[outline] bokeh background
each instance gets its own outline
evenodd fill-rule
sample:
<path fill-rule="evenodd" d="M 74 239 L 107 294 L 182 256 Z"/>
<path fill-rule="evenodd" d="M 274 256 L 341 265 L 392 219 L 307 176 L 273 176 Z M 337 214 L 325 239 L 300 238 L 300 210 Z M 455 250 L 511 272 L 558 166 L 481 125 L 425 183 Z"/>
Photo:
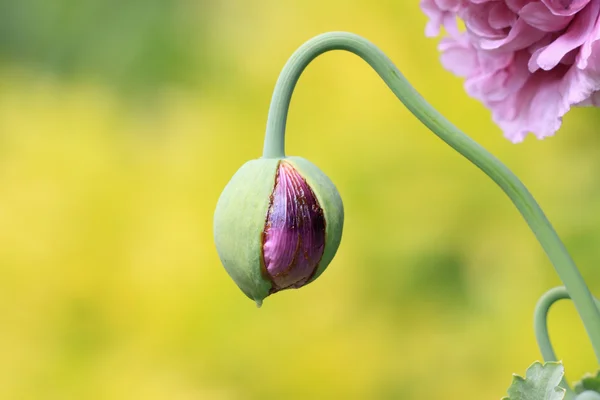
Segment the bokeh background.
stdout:
<path fill-rule="evenodd" d="M 394 0 L 323 1 L 145 0 L 0 0 L 0 399 L 146 399 L 497 399 L 505 393 L 513 372 L 522 373 L 539 356 L 530 320 L 537 297 L 560 282 L 537 242 L 511 203 L 490 180 L 426 130 L 410 115 L 366 64 L 351 54 L 331 53 L 316 60 L 301 79 L 293 100 L 288 129 L 287 153 L 310 159 L 330 176 L 343 196 L 347 216 L 343 241 L 335 260 L 319 280 L 303 289 L 276 294 L 259 309 L 239 291 L 221 267 L 212 240 L 212 214 L 221 189 L 244 161 L 260 156 L 269 100 L 278 72 L 295 48 L 315 34 L 331 30 L 349 30 L 371 39 L 390 56 L 421 93 L 444 114 L 509 165 L 534 193 L 574 256 L 595 293 L 600 293 L 600 184 L 599 110 L 579 109 L 569 113 L 558 136 L 540 142 L 532 138 L 519 145 L 510 144 L 490 121 L 490 112 L 464 93 L 461 82 L 440 67 L 435 40 L 423 37 L 425 21 L 416 1 Z M 571 380 L 596 367 L 591 348 L 572 305 L 565 301 L 551 312 L 551 333 Z"/>

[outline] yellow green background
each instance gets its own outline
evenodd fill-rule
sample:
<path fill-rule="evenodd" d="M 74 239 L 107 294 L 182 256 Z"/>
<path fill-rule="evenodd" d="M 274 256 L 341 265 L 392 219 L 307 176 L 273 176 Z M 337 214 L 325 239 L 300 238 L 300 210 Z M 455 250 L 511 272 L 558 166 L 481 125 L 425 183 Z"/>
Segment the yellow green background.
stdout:
<path fill-rule="evenodd" d="M 537 197 L 595 292 L 600 294 L 600 139 L 597 109 L 570 111 L 556 137 L 513 145 L 504 139 L 485 108 L 465 94 L 460 80 L 441 68 L 435 40 L 423 37 L 426 20 L 416 1 L 392 0 L 139 1 L 1 0 L 0 12 L 0 399 L 147 399 L 498 399 L 504 394 L 514 372 L 521 373 L 540 356 L 534 341 L 531 318 L 537 297 L 560 281 L 527 226 L 502 192 L 484 175 L 425 129 L 400 103 L 363 61 L 350 54 L 330 53 L 316 60 L 301 78 L 292 103 L 288 129 L 287 152 L 313 161 L 335 182 L 344 200 L 346 216 L 344 236 L 336 258 L 319 280 L 300 290 L 282 292 L 268 299 L 260 310 L 240 292 L 220 265 L 212 239 L 212 215 L 219 194 L 231 176 L 246 161 L 260 156 L 270 96 L 280 69 L 297 46 L 314 35 L 331 30 L 347 30 L 365 36 L 383 49 L 416 87 L 442 113 L 510 166 Z M 572 305 L 566 302 L 551 312 L 551 336 L 572 380 L 597 367 L 590 346 Z"/>

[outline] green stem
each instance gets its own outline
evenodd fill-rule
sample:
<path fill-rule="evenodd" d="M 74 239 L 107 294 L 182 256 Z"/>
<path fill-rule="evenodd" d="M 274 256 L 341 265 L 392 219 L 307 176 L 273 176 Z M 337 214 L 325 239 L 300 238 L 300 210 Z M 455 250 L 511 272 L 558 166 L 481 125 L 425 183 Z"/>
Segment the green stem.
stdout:
<path fill-rule="evenodd" d="M 534 314 L 534 329 L 537 342 L 541 353 L 545 362 L 554 361 L 558 361 L 549 337 L 547 318 L 551 306 L 556 302 L 563 299 L 569 299 L 570 297 L 565 287 L 556 287 L 546 292 L 539 300 L 536 306 Z M 561 387 L 565 388 L 567 392 L 567 397 L 571 397 L 573 393 L 564 376 L 561 383 Z"/>
<path fill-rule="evenodd" d="M 545 362 L 558 361 L 557 357 L 551 342 L 548 330 L 548 324 L 547 322 L 549 311 L 553 304 L 561 300 L 571 298 L 565 287 L 555 287 L 544 293 L 537 303 L 534 314 L 534 329 L 537 342 Z M 573 395 L 572 390 L 567 383 L 564 377 L 561 386 L 567 389 L 568 395 Z M 600 302 L 596 299 L 594 299 L 597 306 L 600 306 Z"/>
<path fill-rule="evenodd" d="M 534 314 L 534 329 L 537 342 L 545 362 L 552 361 L 558 361 L 549 337 L 547 322 L 547 316 L 552 305 L 559 300 L 570 299 L 570 297 L 565 287 L 556 287 L 544 293 L 537 303 Z"/>
<path fill-rule="evenodd" d="M 357 55 L 366 61 L 378 74 L 404 105 L 426 126 L 441 139 L 478 167 L 500 186 L 513 202 L 533 231 L 555 268 L 560 278 L 567 289 L 582 319 L 600 364 L 600 312 L 596 307 L 592 296 L 574 262 L 556 233 L 537 203 L 527 189 L 509 169 L 482 147 L 448 121 L 425 100 L 416 91 L 386 55 L 374 45 L 362 37 L 347 32 L 330 32 L 318 36 L 305 43 L 292 55 L 279 76 L 274 92 L 269 112 L 264 148 L 263 158 L 285 157 L 284 146 L 286 121 L 292 94 L 300 75 L 311 61 L 321 54 L 333 50 L 345 50 Z"/>

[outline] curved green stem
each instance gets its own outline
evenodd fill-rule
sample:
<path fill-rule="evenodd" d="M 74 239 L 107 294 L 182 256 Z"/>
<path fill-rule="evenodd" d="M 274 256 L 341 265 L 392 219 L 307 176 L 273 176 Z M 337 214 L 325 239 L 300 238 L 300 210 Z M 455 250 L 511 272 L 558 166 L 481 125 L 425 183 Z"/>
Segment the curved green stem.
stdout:
<path fill-rule="evenodd" d="M 558 301 L 571 298 L 566 288 L 561 286 L 553 288 L 544 293 L 536 305 L 534 313 L 534 329 L 537 342 L 544 361 L 559 361 L 550 340 L 547 321 L 550 308 Z M 564 378 L 561 386 L 567 389 L 568 392 L 573 392 Z M 600 301 L 594 299 L 597 307 L 600 306 Z"/>
<path fill-rule="evenodd" d="M 542 295 L 537 304 L 534 313 L 534 329 L 537 342 L 544 361 L 558 361 L 549 337 L 547 319 L 550 308 L 557 301 L 571 298 L 565 287 L 562 286 L 551 289 Z"/>
<path fill-rule="evenodd" d="M 431 106 L 425 99 L 421 97 L 386 55 L 374 45 L 362 37 L 347 32 L 330 32 L 318 36 L 305 43 L 292 55 L 279 76 L 274 92 L 269 112 L 263 155 L 264 158 L 285 157 L 284 146 L 286 121 L 292 94 L 300 75 L 311 61 L 321 54 L 333 50 L 344 50 L 354 53 L 363 59 L 374 69 L 403 104 L 426 126 L 441 139 L 478 167 L 499 185 L 513 202 L 531 228 L 548 256 L 569 293 L 582 319 L 593 346 L 597 359 L 600 364 L 600 313 L 585 283 L 574 262 L 556 233 L 537 203 L 527 189 L 509 169 L 482 147 L 453 125 Z"/>
<path fill-rule="evenodd" d="M 541 353 L 545 362 L 554 361 L 558 361 L 549 337 L 547 319 L 550 308 L 556 302 L 563 299 L 569 299 L 570 297 L 565 287 L 556 287 L 546 292 L 539 300 L 536 306 L 534 314 L 534 329 L 537 342 Z M 561 387 L 565 388 L 569 397 L 573 396 L 573 391 L 566 381 L 566 377 L 563 377 Z"/>

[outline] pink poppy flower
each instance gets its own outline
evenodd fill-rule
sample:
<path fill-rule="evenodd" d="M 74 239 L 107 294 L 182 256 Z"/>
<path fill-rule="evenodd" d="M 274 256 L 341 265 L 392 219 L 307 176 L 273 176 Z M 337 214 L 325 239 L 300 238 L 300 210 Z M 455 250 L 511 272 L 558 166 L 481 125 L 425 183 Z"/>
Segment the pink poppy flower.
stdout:
<path fill-rule="evenodd" d="M 441 60 L 444 67 L 455 74 L 465 78 L 465 88 L 468 94 L 480 100 L 491 110 L 493 118 L 511 142 L 521 142 L 529 132 L 541 139 L 552 135 L 559 129 L 563 117 L 572 106 L 600 106 L 600 37 L 600 0 L 421 0 L 421 8 L 429 18 L 426 30 L 426 36 L 438 36 L 442 26 L 449 34 L 440 41 Z M 458 28 L 457 19 L 462 20 L 466 29 L 463 33 Z"/>

